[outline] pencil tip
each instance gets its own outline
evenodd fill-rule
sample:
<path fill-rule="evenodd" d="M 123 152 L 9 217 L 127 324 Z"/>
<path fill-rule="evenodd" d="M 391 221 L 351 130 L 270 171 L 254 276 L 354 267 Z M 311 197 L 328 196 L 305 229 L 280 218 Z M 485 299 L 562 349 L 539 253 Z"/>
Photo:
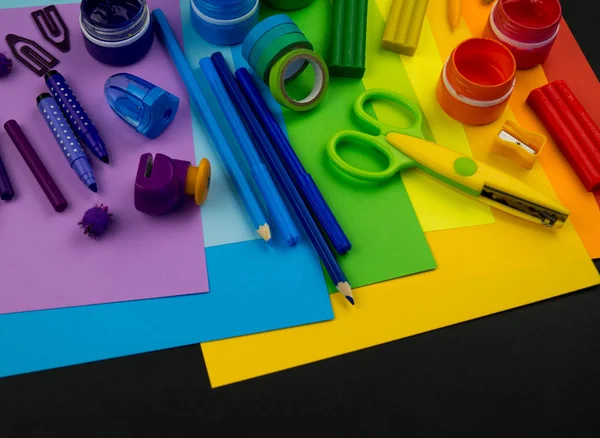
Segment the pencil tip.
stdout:
<path fill-rule="evenodd" d="M 88 188 L 95 193 L 97 193 L 98 189 L 97 188 L 97 184 L 95 183 L 93 183 L 89 185 Z"/>
<path fill-rule="evenodd" d="M 269 242 L 271 239 L 271 233 L 269 225 L 266 223 L 258 227 L 257 233 L 266 241 Z"/>
<path fill-rule="evenodd" d="M 355 302 L 350 284 L 346 281 L 343 282 L 340 282 L 337 284 L 337 288 L 345 297 L 353 306 Z"/>
<path fill-rule="evenodd" d="M 109 164 L 109 159 L 108 155 L 106 155 L 102 157 L 99 159 L 103 162 L 107 164 Z"/>

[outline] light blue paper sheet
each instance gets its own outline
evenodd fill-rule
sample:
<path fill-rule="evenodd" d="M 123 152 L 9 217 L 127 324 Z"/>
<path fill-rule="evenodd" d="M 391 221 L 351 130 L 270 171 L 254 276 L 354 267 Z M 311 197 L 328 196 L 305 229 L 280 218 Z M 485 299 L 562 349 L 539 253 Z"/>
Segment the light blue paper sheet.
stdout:
<path fill-rule="evenodd" d="M 208 294 L 34 312 L 0 315 L 0 377 L 128 355 L 333 319 L 333 313 L 320 264 L 305 235 L 296 247 L 289 248 L 277 239 L 273 249 L 253 236 L 242 208 L 210 145 L 206 143 L 202 127 L 196 119 L 194 129 L 197 157 L 210 156 L 214 170 L 223 178 L 217 193 L 226 198 L 218 208 L 207 203 L 203 208 L 204 237 L 211 236 L 213 246 L 206 248 L 210 287 Z M 239 230 L 229 236 L 225 234 L 217 216 L 210 218 L 210 212 L 213 207 L 223 215 L 239 216 L 227 223 Z M 42 5 L 47 4 L 42 0 L 0 0 L 0 8 Z M 190 35 L 189 2 L 181 0 L 185 35 Z M 161 0 L 148 0 L 151 7 L 160 6 Z M 81 37 L 76 29 L 72 29 L 71 38 Z M 202 49 L 195 46 L 193 50 L 195 56 Z M 74 1 L 54 1 L 56 5 Z M 217 196 L 212 186 L 210 197 Z M 241 239 L 249 241 L 226 244 Z"/>

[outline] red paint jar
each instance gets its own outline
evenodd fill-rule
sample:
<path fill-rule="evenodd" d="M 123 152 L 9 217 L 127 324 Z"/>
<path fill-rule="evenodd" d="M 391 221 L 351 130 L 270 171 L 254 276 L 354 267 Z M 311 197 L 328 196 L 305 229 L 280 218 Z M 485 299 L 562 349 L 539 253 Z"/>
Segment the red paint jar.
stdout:
<path fill-rule="evenodd" d="M 496 39 L 505 44 L 515 57 L 518 69 L 527 69 L 543 63 L 547 58 L 558 33 L 562 12 L 561 6 L 558 0 L 498 0 L 492 8 L 488 22 L 484 31 L 484 36 Z"/>
<path fill-rule="evenodd" d="M 506 106 L 514 88 L 516 69 L 515 59 L 509 50 L 502 44 L 496 40 L 485 38 L 472 38 L 462 42 L 454 49 L 442 70 L 436 93 L 439 104 L 448 115 L 464 124 L 473 125 L 482 125 L 492 122 L 500 117 Z"/>

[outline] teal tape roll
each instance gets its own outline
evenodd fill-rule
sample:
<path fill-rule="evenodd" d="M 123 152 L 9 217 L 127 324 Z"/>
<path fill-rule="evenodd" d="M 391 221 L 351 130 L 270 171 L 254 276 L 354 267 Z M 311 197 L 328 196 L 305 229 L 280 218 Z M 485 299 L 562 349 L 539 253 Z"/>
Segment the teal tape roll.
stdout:
<path fill-rule="evenodd" d="M 254 45 L 249 52 L 248 60 L 249 64 L 257 63 L 262 54 L 274 41 L 288 34 L 297 33 L 302 34 L 301 30 L 294 24 L 282 24 L 267 31 Z"/>
<path fill-rule="evenodd" d="M 250 53 L 255 44 L 270 30 L 279 26 L 288 24 L 296 26 L 293 20 L 288 16 L 284 14 L 277 14 L 269 17 L 260 22 L 255 26 L 253 27 L 244 40 L 242 44 L 242 55 L 248 62 Z"/>
<path fill-rule="evenodd" d="M 263 2 L 275 9 L 291 10 L 295 9 L 299 9 L 307 6 L 313 2 L 313 0 L 263 0 Z"/>
<path fill-rule="evenodd" d="M 263 81 L 268 84 L 270 70 L 277 60 L 290 51 L 299 48 L 312 49 L 312 45 L 297 26 L 287 15 L 280 14 L 269 17 L 260 23 L 251 30 L 242 45 L 242 55 Z M 302 72 L 308 63 L 305 62 L 299 62 L 288 69 L 288 79 L 296 76 Z"/>
<path fill-rule="evenodd" d="M 302 33 L 295 33 L 293 34 L 287 34 L 273 41 L 262 53 L 258 61 L 254 64 L 250 64 L 251 66 L 263 80 L 267 84 L 269 80 L 269 74 L 272 67 L 277 61 L 287 53 L 295 49 L 303 48 L 312 50 L 312 45 L 305 37 Z M 295 77 L 303 71 L 306 66 L 306 62 L 297 62 L 289 71 L 287 80 Z"/>
<path fill-rule="evenodd" d="M 306 111 L 314 108 L 322 98 L 328 86 L 329 75 L 326 64 L 320 56 L 312 50 L 313 46 L 293 21 L 287 15 L 281 14 L 267 18 L 252 29 L 242 44 L 242 55 L 263 81 L 270 86 L 271 91 L 279 103 L 295 111 Z M 285 83 L 301 74 L 308 65 L 312 65 L 315 72 L 315 83 L 313 89 L 305 99 L 295 100 L 290 97 L 285 89 Z"/>

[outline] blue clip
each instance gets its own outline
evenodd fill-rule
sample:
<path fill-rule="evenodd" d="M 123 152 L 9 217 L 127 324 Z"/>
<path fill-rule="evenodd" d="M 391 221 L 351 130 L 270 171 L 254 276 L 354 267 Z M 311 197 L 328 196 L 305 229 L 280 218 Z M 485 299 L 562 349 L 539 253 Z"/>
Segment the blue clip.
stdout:
<path fill-rule="evenodd" d="M 179 104 L 179 98 L 156 86 L 136 76 L 126 73 L 120 73 L 112 76 L 106 81 L 104 90 L 106 99 L 111 107 L 121 118 L 138 132 L 152 139 L 158 137 L 172 122 L 178 110 Z"/>

